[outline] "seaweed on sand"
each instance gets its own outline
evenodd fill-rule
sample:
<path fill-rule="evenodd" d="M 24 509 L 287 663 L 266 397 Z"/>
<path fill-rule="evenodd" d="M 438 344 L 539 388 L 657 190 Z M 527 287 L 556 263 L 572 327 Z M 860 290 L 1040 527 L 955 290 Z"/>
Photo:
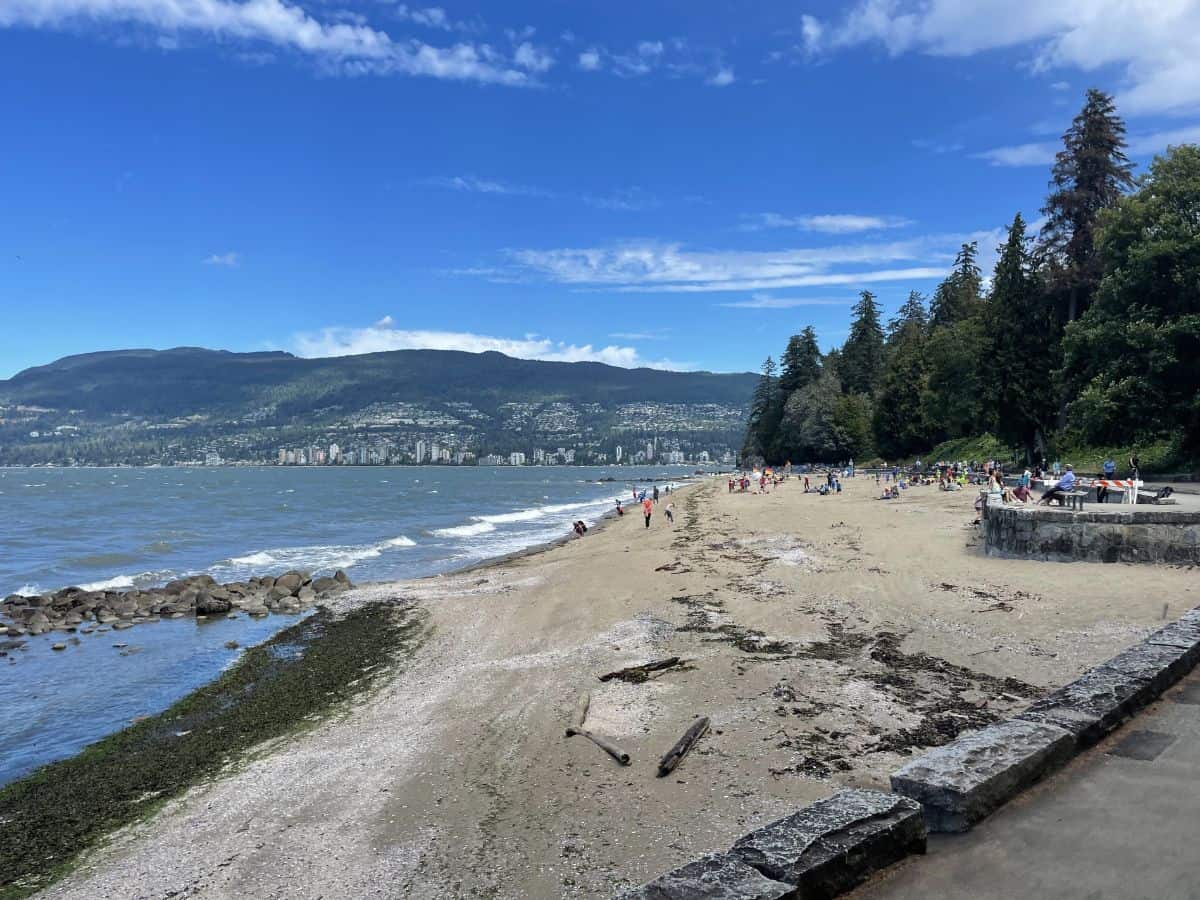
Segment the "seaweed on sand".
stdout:
<path fill-rule="evenodd" d="M 140 820 L 195 783 L 218 775 L 226 765 L 260 742 L 287 735 L 363 692 L 405 651 L 414 649 L 423 631 L 423 617 L 411 607 L 382 603 L 364 606 L 339 617 L 324 608 L 248 651 L 228 671 L 157 715 L 146 718 L 87 747 L 76 756 L 46 766 L 0 789 L 0 900 L 13 900 L 37 891 L 67 872 L 77 856 L 113 830 Z"/>

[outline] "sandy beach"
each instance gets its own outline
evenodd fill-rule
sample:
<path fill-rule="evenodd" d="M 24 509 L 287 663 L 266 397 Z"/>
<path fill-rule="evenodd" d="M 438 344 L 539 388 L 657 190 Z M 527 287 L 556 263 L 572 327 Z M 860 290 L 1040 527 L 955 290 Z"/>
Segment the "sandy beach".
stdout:
<path fill-rule="evenodd" d="M 795 478 L 766 495 L 727 494 L 725 480 L 710 480 L 665 497 L 648 531 L 635 511 L 567 544 L 456 575 L 364 587 L 334 600 L 339 605 L 391 600 L 424 608 L 429 631 L 420 651 L 365 700 L 300 735 L 262 748 L 219 780 L 196 787 L 143 824 L 123 831 L 42 896 L 61 898 L 605 897 L 730 842 L 744 832 L 845 786 L 886 786 L 887 774 L 913 751 L 1003 717 L 1200 602 L 1195 573 L 1184 568 L 1001 560 L 983 556 L 973 525 L 972 493 L 915 487 L 893 502 L 878 502 L 874 479 L 859 477 L 838 496 L 805 495 Z M 587 728 L 616 742 L 633 757 L 623 768 L 584 737 L 563 737 L 576 699 L 591 691 Z M 699 714 L 710 717 L 713 728 L 670 777 L 656 778 L 656 762 Z M 686 661 L 643 683 L 597 680 L 603 673 L 675 655 Z M 673 528 L 661 512 L 668 498 L 676 504 Z"/>

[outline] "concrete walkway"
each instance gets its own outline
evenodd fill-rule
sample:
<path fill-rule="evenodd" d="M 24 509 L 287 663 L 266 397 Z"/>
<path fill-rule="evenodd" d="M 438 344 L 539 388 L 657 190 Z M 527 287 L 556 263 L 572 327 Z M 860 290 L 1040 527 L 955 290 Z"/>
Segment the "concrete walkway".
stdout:
<path fill-rule="evenodd" d="M 1198 669 L 1152 706 L 1053 777 L 1012 802 L 965 835 L 931 836 L 926 857 L 914 857 L 849 896 L 854 900 L 886 900 L 1054 898 L 1058 900 L 1200 900 L 1200 673 Z"/>

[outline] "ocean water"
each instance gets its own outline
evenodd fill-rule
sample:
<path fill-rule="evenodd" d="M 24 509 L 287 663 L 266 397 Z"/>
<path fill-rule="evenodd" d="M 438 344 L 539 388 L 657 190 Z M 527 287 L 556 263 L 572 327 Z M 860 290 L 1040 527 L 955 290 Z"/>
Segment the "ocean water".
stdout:
<path fill-rule="evenodd" d="M 408 467 L 268 468 L 0 469 L 0 595 L 41 592 L 76 584 L 89 590 L 155 586 L 182 575 L 205 572 L 224 582 L 299 568 L 325 574 L 342 567 L 356 583 L 429 575 L 532 546 L 565 535 L 576 518 L 592 524 L 633 488 L 677 481 L 691 471 L 682 467 Z M 252 646 L 296 620 L 292 616 L 197 623 L 189 618 L 145 624 L 123 631 L 81 635 L 63 651 L 51 651 L 50 644 L 71 638 L 60 631 L 30 639 L 0 660 L 0 784 L 75 752 L 140 715 L 153 714 L 219 674 L 241 652 L 224 648 L 226 640 Z"/>

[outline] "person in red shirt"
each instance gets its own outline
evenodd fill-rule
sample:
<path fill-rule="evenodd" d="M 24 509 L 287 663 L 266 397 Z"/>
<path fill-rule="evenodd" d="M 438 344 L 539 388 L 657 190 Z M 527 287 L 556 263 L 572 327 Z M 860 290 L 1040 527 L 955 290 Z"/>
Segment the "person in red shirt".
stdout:
<path fill-rule="evenodd" d="M 642 507 L 645 520 L 645 527 L 649 529 L 653 510 L 653 501 L 649 498 L 647 498 L 642 501 Z"/>

